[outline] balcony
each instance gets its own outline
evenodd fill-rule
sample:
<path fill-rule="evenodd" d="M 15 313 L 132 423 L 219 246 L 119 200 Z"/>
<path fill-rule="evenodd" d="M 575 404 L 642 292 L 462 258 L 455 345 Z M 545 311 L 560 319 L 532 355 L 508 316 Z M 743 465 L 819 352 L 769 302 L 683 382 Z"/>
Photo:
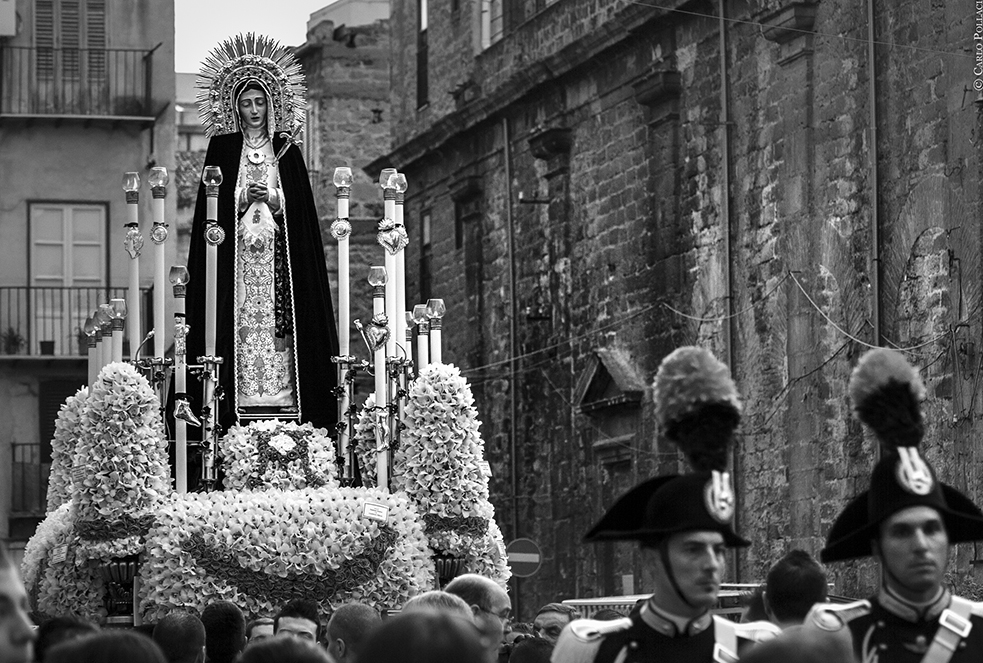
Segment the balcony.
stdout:
<path fill-rule="evenodd" d="M 0 287 L 0 361 L 6 357 L 78 357 L 86 354 L 86 346 L 79 334 L 85 320 L 101 304 L 113 298 L 126 298 L 126 288 L 94 287 L 42 287 L 20 286 L 16 287 Z M 141 310 L 144 314 L 143 330 L 152 328 L 152 288 L 141 288 Z"/>
<path fill-rule="evenodd" d="M 155 113 L 152 108 L 152 66 L 154 50 L 53 48 L 40 47 L 0 46 L 0 118 L 105 120 L 153 123 Z"/>

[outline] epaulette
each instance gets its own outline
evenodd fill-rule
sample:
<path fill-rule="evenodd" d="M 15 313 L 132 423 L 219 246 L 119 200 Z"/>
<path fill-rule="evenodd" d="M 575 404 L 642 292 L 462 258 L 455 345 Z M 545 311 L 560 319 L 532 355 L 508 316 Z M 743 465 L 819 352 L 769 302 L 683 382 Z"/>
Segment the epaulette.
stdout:
<path fill-rule="evenodd" d="M 573 635 L 581 642 L 593 642 L 598 640 L 607 635 L 628 630 L 632 626 L 632 622 L 631 618 L 626 617 L 621 619 L 605 621 L 601 620 L 581 619 L 573 621 L 570 625 L 570 629 Z"/>
<path fill-rule="evenodd" d="M 782 633 L 782 629 L 776 625 L 768 621 L 755 621 L 744 623 L 735 623 L 735 632 L 738 638 L 757 643 L 763 642 L 774 638 Z"/>
<path fill-rule="evenodd" d="M 838 631 L 855 618 L 868 614 L 871 610 L 871 603 L 865 599 L 845 604 L 820 603 L 814 606 L 806 618 L 806 623 L 811 624 L 824 631 Z"/>

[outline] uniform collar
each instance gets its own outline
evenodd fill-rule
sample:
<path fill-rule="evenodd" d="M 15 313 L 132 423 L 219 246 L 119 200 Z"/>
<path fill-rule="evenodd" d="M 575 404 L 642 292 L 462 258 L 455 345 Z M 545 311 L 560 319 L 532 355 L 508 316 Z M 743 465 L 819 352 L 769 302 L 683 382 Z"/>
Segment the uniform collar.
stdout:
<path fill-rule="evenodd" d="M 887 611 L 909 622 L 930 621 L 937 619 L 944 609 L 948 607 L 951 600 L 951 595 L 948 589 L 940 587 L 938 594 L 928 602 L 916 603 L 903 598 L 883 584 L 877 596 L 877 601 Z"/>
<path fill-rule="evenodd" d="M 653 595 L 641 608 L 640 617 L 643 622 L 657 632 L 668 637 L 687 637 L 696 635 L 706 630 L 712 624 L 712 617 L 709 611 L 692 619 L 676 615 L 666 611 L 655 604 L 655 598 Z"/>

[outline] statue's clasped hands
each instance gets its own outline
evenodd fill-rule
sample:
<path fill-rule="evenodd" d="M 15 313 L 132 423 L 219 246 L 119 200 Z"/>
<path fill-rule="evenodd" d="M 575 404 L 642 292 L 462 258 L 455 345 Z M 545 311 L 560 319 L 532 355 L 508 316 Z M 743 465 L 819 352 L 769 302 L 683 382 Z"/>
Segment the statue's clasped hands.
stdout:
<path fill-rule="evenodd" d="M 249 202 L 269 202 L 269 193 L 267 185 L 257 182 L 249 184 L 247 192 Z"/>

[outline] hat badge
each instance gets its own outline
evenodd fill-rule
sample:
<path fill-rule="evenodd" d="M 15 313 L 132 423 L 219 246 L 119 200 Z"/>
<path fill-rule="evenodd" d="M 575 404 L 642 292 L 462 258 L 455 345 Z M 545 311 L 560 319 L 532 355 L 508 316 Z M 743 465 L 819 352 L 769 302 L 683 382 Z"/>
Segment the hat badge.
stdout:
<path fill-rule="evenodd" d="M 922 496 L 929 494 L 934 489 L 934 480 L 927 464 L 921 457 L 915 447 L 898 447 L 899 459 L 896 468 L 896 478 L 901 487 L 908 492 L 915 495 Z"/>
<path fill-rule="evenodd" d="M 707 511 L 714 519 L 722 524 L 729 523 L 733 517 L 735 506 L 735 498 L 728 473 L 714 470 L 704 489 L 704 498 Z"/>

